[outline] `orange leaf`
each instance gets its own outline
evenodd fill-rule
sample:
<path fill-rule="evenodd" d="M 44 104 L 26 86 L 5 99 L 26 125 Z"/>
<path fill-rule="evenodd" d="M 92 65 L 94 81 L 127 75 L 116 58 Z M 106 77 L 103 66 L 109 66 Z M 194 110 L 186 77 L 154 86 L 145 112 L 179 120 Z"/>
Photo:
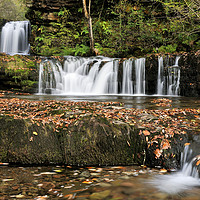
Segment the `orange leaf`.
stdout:
<path fill-rule="evenodd" d="M 163 149 L 167 149 L 171 148 L 171 146 L 168 140 L 163 140 L 161 143 L 161 148 Z"/>
<path fill-rule="evenodd" d="M 186 146 L 190 145 L 190 143 L 185 143 L 184 146 Z"/>
<path fill-rule="evenodd" d="M 143 133 L 145 136 L 150 135 L 150 132 L 148 130 L 144 130 Z"/>
<path fill-rule="evenodd" d="M 157 148 L 154 152 L 155 156 L 156 159 L 160 157 L 161 155 L 161 151 L 158 149 Z"/>
<path fill-rule="evenodd" d="M 200 162 L 200 160 L 198 160 L 196 164 L 196 166 L 199 166 Z"/>

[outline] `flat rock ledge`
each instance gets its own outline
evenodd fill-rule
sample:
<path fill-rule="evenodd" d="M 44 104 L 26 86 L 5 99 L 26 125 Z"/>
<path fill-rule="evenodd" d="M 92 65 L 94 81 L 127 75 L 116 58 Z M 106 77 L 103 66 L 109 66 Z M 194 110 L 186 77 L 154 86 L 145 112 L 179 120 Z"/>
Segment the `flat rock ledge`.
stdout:
<path fill-rule="evenodd" d="M 135 164 L 140 165 L 145 165 L 153 167 L 158 166 L 169 168 L 175 168 L 179 167 L 180 155 L 183 150 L 185 144 L 190 136 L 190 133 L 182 134 L 177 135 L 170 139 L 170 148 L 163 149 L 162 155 L 156 155 L 160 152 L 156 152 L 157 144 L 149 144 L 149 135 L 135 125 L 129 124 L 118 120 L 114 121 L 109 120 L 102 116 L 94 114 L 95 115 L 85 116 L 71 124 L 66 128 L 56 132 L 54 126 L 50 124 L 44 125 L 39 123 L 35 123 L 28 119 L 17 119 L 4 115 L 0 115 L 0 162 L 6 162 L 14 164 L 27 164 L 36 165 L 63 164 L 76 166 L 101 165 L 131 165 Z"/>

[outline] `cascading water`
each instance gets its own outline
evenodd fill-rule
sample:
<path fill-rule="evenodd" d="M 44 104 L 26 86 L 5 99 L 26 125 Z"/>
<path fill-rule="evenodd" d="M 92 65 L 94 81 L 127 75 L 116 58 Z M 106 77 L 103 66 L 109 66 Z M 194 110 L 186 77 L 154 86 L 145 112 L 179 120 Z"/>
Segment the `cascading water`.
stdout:
<path fill-rule="evenodd" d="M 154 180 L 150 182 L 152 184 L 158 189 L 162 192 L 173 194 L 179 193 L 183 191 L 191 189 L 193 187 L 200 186 L 199 171 L 199 164 L 200 160 L 199 149 L 199 143 L 197 147 L 190 145 L 186 145 L 182 154 L 181 155 L 181 170 L 178 172 L 168 175 L 163 175 L 157 176 Z"/>
<path fill-rule="evenodd" d="M 159 57 L 158 60 L 158 71 L 157 86 L 157 94 L 159 95 L 163 95 L 164 93 L 164 68 L 163 61 L 163 57 Z"/>
<path fill-rule="evenodd" d="M 59 62 L 51 60 L 46 60 L 40 63 L 39 78 L 38 93 L 41 94 L 45 93 L 60 94 L 60 93 L 63 89 L 63 76 L 62 67 Z"/>
<path fill-rule="evenodd" d="M 135 83 L 136 81 L 135 88 L 135 94 L 140 94 L 138 95 L 145 94 L 145 58 L 139 58 L 141 59 L 136 59 L 135 62 L 135 76 L 136 78 Z"/>
<path fill-rule="evenodd" d="M 12 55 L 17 54 L 21 54 L 26 55 L 29 53 L 29 49 L 30 49 L 28 40 L 29 36 L 30 28 L 30 23 L 27 21 L 11 21 L 13 22 L 8 22 L 3 26 L 1 34 L 1 45 L 0 52 Z"/>
<path fill-rule="evenodd" d="M 47 60 L 43 61 L 40 66 L 39 85 L 39 94 L 45 93 L 48 91 L 53 94 L 116 94 L 118 87 L 117 77 L 118 67 L 118 62 L 113 59 L 100 57 L 92 58 L 79 58 L 68 56 L 64 63 L 64 70 L 59 62 L 54 62 Z M 48 70 L 44 69 L 44 66 L 47 66 Z"/>
<path fill-rule="evenodd" d="M 167 87 L 168 89 L 167 94 L 170 95 L 179 95 L 179 91 L 180 79 L 180 69 L 178 65 L 178 60 L 179 62 L 180 57 L 176 57 L 175 65 L 168 67 L 168 87 Z"/>
<path fill-rule="evenodd" d="M 180 56 L 177 56 L 175 62 L 176 63 L 172 66 L 168 66 L 166 67 L 167 69 L 166 75 L 164 75 L 164 69 L 163 58 L 161 57 L 158 58 L 158 69 L 157 86 L 157 95 L 171 95 L 175 96 L 179 95 L 180 91 L 179 92 L 180 80 L 180 69 L 178 65 L 178 62 L 180 58 Z"/>
<path fill-rule="evenodd" d="M 46 60 L 42 62 L 40 66 L 39 85 L 38 93 L 41 94 L 49 93 L 54 94 L 68 95 L 69 94 L 76 95 L 81 94 L 79 95 L 112 94 L 144 95 L 147 93 L 146 92 L 145 58 L 124 60 L 121 62 L 122 60 L 103 57 L 96 57 L 84 58 L 80 57 L 66 56 L 63 66 L 57 60 Z M 159 95 L 179 95 L 180 75 L 180 69 L 178 66 L 179 57 L 177 57 L 175 65 L 171 66 L 164 66 L 162 57 L 158 57 L 158 66 L 157 93 Z"/>
<path fill-rule="evenodd" d="M 133 84 L 132 75 L 133 61 L 131 60 L 127 60 L 123 62 L 123 73 L 122 88 L 122 94 L 133 94 Z"/>

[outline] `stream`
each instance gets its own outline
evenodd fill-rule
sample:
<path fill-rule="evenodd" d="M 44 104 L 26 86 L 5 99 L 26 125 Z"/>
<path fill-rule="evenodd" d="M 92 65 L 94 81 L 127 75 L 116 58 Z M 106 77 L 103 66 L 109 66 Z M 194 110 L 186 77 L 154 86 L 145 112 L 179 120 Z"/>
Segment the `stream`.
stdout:
<path fill-rule="evenodd" d="M 33 167 L 27 166 L 2 166 L 0 168 L 0 177 L 1 181 L 0 186 L 0 199 L 102 199 L 125 200 L 131 199 L 135 200 L 152 199 L 190 199 L 192 200 L 199 199 L 199 187 L 189 187 L 182 191 L 177 188 L 178 193 L 174 192 L 170 194 L 171 189 L 167 184 L 163 185 L 165 188 L 157 188 L 153 186 L 152 181 L 160 183 L 160 179 L 155 179 L 158 175 L 164 178 L 166 184 L 168 180 L 166 177 L 170 175 L 162 175 L 168 172 L 163 169 L 154 169 L 138 166 L 134 166 L 90 167 L 82 168 L 66 166 L 37 166 Z M 177 186 L 172 190 L 175 191 L 178 186 Z"/>
<path fill-rule="evenodd" d="M 174 169 L 168 171 L 158 166 L 152 169 L 145 166 L 89 166 L 85 167 L 58 165 L 46 166 L 13 166 L 8 163 L 0 163 L 0 199 L 75 199 L 96 200 L 100 199 L 111 200 L 141 200 L 174 199 L 195 200 L 199 199 L 200 184 L 198 175 L 184 174 L 180 172 L 187 170 L 184 168 L 178 172 Z M 123 103 L 126 108 L 151 109 L 196 108 L 197 110 L 200 106 L 200 99 L 193 97 L 182 97 L 160 96 L 122 96 L 118 95 L 92 96 L 78 96 L 34 95 L 26 95 L 9 93 L 4 95 L 0 98 L 18 98 L 32 100 L 55 100 L 76 101 L 105 102 L 113 101 Z M 153 101 L 161 98 L 165 98 L 171 100 L 171 104 L 157 105 Z M 199 165 L 198 156 L 195 162 L 192 166 Z M 186 163 L 187 153 L 186 155 L 181 162 Z"/>

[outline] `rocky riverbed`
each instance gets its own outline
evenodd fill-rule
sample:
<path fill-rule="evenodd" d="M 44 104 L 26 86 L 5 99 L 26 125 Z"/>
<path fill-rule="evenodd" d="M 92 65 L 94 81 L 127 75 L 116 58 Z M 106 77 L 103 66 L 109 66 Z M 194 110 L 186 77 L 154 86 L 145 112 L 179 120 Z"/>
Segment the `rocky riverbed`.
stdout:
<path fill-rule="evenodd" d="M 49 100 L 28 100 L 24 98 L 13 97 L 9 92 L 2 91 L 0 101 L 0 180 L 0 199 L 115 199 L 193 199 L 199 199 L 199 188 L 195 187 L 177 194 L 165 192 L 160 191 L 150 183 L 157 175 L 174 171 L 180 168 L 180 155 L 184 147 L 199 139 L 199 128 L 200 112 L 199 108 L 173 108 L 173 101 L 168 98 L 155 98 L 151 100 L 152 108 L 146 109 L 126 108 L 122 102 L 84 102 Z M 199 166 L 198 160 L 195 165 Z"/>
<path fill-rule="evenodd" d="M 163 169 L 151 169 L 146 167 L 134 166 L 130 166 L 126 167 L 122 166 L 98 167 L 85 167 L 83 168 L 79 167 L 73 168 L 70 166 L 51 166 L 47 167 L 43 166 L 33 167 L 2 166 L 0 168 L 0 199 L 4 200 L 7 199 L 34 199 L 38 200 L 47 199 L 69 199 L 92 200 L 101 200 L 105 199 L 122 200 L 139 200 L 137 199 L 147 200 L 151 199 L 158 200 L 162 199 L 191 200 L 199 199 L 199 188 L 192 188 L 181 193 L 177 194 L 170 194 L 158 190 L 150 183 L 155 177 L 155 175 L 162 175 L 167 173 L 167 170 Z"/>

